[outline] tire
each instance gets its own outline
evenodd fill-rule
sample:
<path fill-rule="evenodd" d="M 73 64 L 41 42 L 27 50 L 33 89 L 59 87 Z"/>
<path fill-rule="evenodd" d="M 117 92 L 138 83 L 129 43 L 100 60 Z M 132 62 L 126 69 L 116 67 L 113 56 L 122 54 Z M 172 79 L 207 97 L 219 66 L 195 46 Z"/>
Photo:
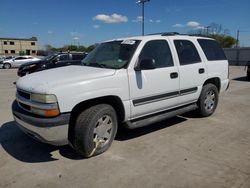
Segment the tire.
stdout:
<path fill-rule="evenodd" d="M 218 91 L 217 87 L 213 84 L 209 84 L 211 83 L 204 85 L 201 92 L 200 97 L 197 103 L 198 105 L 198 113 L 203 117 L 207 117 L 212 115 L 216 109 L 218 102 L 219 97 L 218 96 Z"/>
<path fill-rule="evenodd" d="M 80 113 L 76 120 L 74 129 L 73 144 L 73 148 L 81 155 L 87 158 L 100 154 L 106 151 L 111 145 L 114 139 L 117 132 L 117 125 L 118 127 L 117 117 L 116 113 L 113 107 L 107 104 L 96 105 L 91 107 Z"/>
<path fill-rule="evenodd" d="M 247 80 L 250 81 L 250 72 L 247 72 Z"/>
<path fill-rule="evenodd" d="M 3 66 L 4 69 L 10 69 L 11 68 L 11 64 L 7 63 L 6 62 Z"/>

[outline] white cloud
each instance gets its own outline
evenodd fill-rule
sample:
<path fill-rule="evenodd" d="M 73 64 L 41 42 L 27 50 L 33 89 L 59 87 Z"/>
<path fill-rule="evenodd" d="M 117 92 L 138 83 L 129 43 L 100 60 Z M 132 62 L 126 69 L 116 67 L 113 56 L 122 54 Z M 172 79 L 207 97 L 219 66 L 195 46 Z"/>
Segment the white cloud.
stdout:
<path fill-rule="evenodd" d="M 172 26 L 173 27 L 180 27 L 178 28 L 183 27 L 185 26 L 182 24 L 181 24 L 178 23 Z"/>
<path fill-rule="evenodd" d="M 79 40 L 80 38 L 76 36 L 72 38 L 74 39 L 72 40 Z"/>
<path fill-rule="evenodd" d="M 158 23 L 161 23 L 161 20 L 157 20 L 154 22 Z"/>
<path fill-rule="evenodd" d="M 70 32 L 70 36 L 71 36 L 73 40 L 80 40 L 80 39 L 82 36 L 83 35 L 77 32 L 73 31 L 74 32 Z"/>
<path fill-rule="evenodd" d="M 135 20 L 132 20 L 132 22 L 142 22 L 143 17 L 142 16 L 138 16 Z"/>
<path fill-rule="evenodd" d="M 53 31 L 50 30 L 46 32 L 49 34 L 53 34 Z"/>
<path fill-rule="evenodd" d="M 100 25 L 93 25 L 93 28 L 96 29 L 100 28 Z"/>
<path fill-rule="evenodd" d="M 149 21 L 149 22 L 153 23 L 154 22 L 151 18 Z"/>
<path fill-rule="evenodd" d="M 203 30 L 207 28 L 203 26 L 199 26 L 195 28 L 198 29 L 202 29 Z"/>
<path fill-rule="evenodd" d="M 189 27 L 196 27 L 200 26 L 200 23 L 193 21 L 189 21 L 189 23 L 188 21 L 186 25 Z"/>
<path fill-rule="evenodd" d="M 128 22 L 128 20 L 127 16 L 125 16 L 114 13 L 114 14 L 111 15 L 99 14 L 94 17 L 93 16 L 93 20 L 97 20 L 105 23 L 117 23 Z"/>

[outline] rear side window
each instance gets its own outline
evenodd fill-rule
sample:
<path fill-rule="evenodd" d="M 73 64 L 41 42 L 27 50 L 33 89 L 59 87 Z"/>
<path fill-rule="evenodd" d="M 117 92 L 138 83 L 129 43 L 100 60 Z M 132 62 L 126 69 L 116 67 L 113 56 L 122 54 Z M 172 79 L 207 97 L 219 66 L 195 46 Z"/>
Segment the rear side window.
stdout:
<path fill-rule="evenodd" d="M 85 57 L 84 56 L 83 54 L 72 54 L 72 60 L 81 60 Z"/>
<path fill-rule="evenodd" d="M 145 59 L 153 59 L 155 60 L 156 68 L 158 68 L 174 66 L 171 52 L 168 44 L 167 41 L 163 40 L 154 40 L 146 43 L 141 52 L 140 56 L 140 60 Z"/>
<path fill-rule="evenodd" d="M 226 60 L 226 56 L 225 56 L 224 52 L 220 46 L 217 42 L 213 40 L 203 39 L 198 39 L 198 43 L 199 43 L 206 56 L 207 60 L 211 61 L 218 60 Z"/>
<path fill-rule="evenodd" d="M 178 54 L 180 65 L 186 65 L 196 63 L 202 62 L 201 61 L 200 57 L 196 48 L 192 42 L 187 40 L 174 40 L 174 43 Z"/>
<path fill-rule="evenodd" d="M 64 54 L 59 56 L 60 61 L 64 61 L 69 60 L 69 58 L 68 54 Z"/>

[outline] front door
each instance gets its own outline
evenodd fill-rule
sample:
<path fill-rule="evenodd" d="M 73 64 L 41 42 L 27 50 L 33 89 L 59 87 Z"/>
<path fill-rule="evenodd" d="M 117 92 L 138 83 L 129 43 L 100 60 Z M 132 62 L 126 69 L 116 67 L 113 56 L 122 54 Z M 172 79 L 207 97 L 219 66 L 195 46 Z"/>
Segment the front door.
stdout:
<path fill-rule="evenodd" d="M 128 69 L 130 89 L 131 116 L 131 119 L 139 117 L 143 115 L 155 113 L 176 106 L 178 102 L 179 86 L 179 82 L 178 69 L 173 60 L 172 54 L 167 40 L 152 40 L 145 43 L 142 49 L 138 58 L 138 63 L 146 59 L 150 59 L 155 61 L 155 69 L 135 71 L 133 68 Z"/>

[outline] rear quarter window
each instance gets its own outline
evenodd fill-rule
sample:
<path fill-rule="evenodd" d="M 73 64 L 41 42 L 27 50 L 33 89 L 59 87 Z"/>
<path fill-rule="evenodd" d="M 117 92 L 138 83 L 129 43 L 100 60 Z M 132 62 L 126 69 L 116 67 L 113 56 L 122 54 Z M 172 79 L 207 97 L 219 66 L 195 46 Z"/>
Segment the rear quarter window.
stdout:
<path fill-rule="evenodd" d="M 80 60 L 84 59 L 85 55 L 83 54 L 72 54 L 72 60 Z"/>
<path fill-rule="evenodd" d="M 225 60 L 227 59 L 225 55 L 223 50 L 219 44 L 219 43 L 213 40 L 205 39 L 198 39 L 198 43 L 199 43 L 207 59 L 207 60 L 212 61 L 221 60 Z"/>

